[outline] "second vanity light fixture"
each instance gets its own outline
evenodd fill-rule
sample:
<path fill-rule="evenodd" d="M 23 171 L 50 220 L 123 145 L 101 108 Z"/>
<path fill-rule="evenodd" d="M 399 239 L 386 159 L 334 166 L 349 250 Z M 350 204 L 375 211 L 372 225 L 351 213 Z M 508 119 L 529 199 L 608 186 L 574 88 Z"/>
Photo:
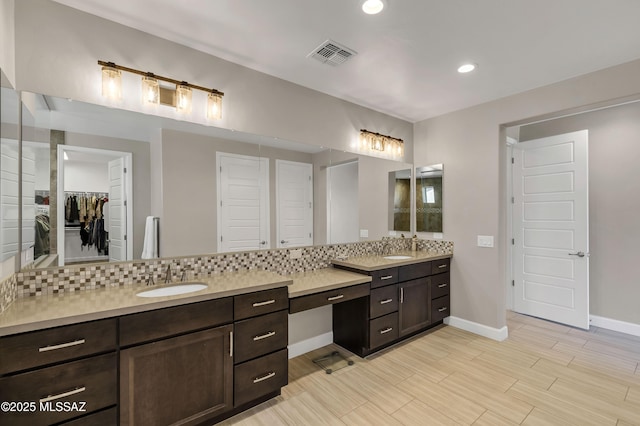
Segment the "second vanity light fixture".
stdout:
<path fill-rule="evenodd" d="M 378 133 L 369 131 L 365 129 L 360 129 L 360 150 L 361 150 L 373 155 L 382 156 L 389 158 L 401 158 L 404 154 L 404 143 L 402 139 L 396 138 Z"/>
<path fill-rule="evenodd" d="M 111 99 L 120 99 L 122 95 L 122 81 L 121 72 L 124 71 L 142 76 L 141 90 L 143 103 L 160 104 L 175 107 L 178 112 L 189 114 L 192 110 L 192 89 L 203 91 L 208 94 L 206 112 L 207 119 L 218 120 L 222 118 L 222 98 L 225 94 L 215 89 L 211 89 L 147 72 L 142 71 L 118 65 L 112 62 L 98 60 L 98 64 L 102 66 L 102 95 Z M 161 85 L 160 81 L 171 84 L 169 86 Z"/>

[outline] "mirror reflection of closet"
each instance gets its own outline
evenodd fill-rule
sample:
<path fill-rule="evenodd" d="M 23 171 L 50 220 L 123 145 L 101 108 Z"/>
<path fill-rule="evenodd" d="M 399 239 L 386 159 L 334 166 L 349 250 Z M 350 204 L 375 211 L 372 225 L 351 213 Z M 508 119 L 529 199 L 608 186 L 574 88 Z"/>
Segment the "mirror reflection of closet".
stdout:
<path fill-rule="evenodd" d="M 443 232 L 443 164 L 436 164 L 435 165 L 420 167 L 416 168 L 416 232 L 430 232 L 439 233 Z"/>
<path fill-rule="evenodd" d="M 411 169 L 400 170 L 389 172 L 389 217 L 390 221 L 389 228 L 394 231 L 410 232 L 411 220 Z"/>
<path fill-rule="evenodd" d="M 19 154 L 18 143 L 18 116 L 19 100 L 18 93 L 12 89 L 0 69 L 0 78 L 2 85 L 0 96 L 0 213 L 0 269 L 3 262 L 14 256 L 18 251 L 18 233 L 14 231 L 18 226 L 18 158 Z M 0 279 L 5 277 L 0 275 Z"/>
<path fill-rule="evenodd" d="M 132 260 L 132 241 L 126 237 L 131 231 L 132 211 L 131 186 L 127 177 L 131 174 L 131 153 L 58 145 L 58 188 L 63 188 L 58 194 L 58 238 L 59 266 L 87 262 Z"/>

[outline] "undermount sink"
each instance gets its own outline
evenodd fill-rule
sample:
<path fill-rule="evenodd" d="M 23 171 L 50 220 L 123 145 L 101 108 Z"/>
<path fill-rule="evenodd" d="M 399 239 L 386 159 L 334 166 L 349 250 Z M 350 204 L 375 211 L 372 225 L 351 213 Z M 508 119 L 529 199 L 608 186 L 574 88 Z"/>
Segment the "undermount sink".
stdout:
<path fill-rule="evenodd" d="M 192 283 L 190 284 L 179 284 L 142 291 L 136 294 L 137 296 L 150 298 L 151 297 L 158 297 L 171 296 L 188 293 L 199 291 L 209 287 L 205 284 L 199 283 Z"/>
<path fill-rule="evenodd" d="M 391 255 L 387 256 L 384 256 L 385 259 L 392 260 L 404 260 L 413 258 L 413 256 L 405 255 Z"/>

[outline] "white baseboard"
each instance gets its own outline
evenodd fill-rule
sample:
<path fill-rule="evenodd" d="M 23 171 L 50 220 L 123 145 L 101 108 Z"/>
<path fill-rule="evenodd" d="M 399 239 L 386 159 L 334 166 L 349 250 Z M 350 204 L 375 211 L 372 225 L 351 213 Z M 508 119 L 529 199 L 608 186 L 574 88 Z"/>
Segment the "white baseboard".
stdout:
<path fill-rule="evenodd" d="M 490 327 L 474 322 L 453 316 L 451 316 L 444 319 L 444 323 L 451 326 L 498 341 L 504 341 L 508 336 L 508 328 L 505 326 L 499 329 Z"/>
<path fill-rule="evenodd" d="M 292 344 L 288 345 L 288 355 L 289 359 L 293 358 L 330 344 L 333 343 L 333 332 L 329 332 Z"/>
<path fill-rule="evenodd" d="M 640 324 L 631 323 L 608 318 L 592 315 L 590 315 L 590 325 L 610 330 L 624 333 L 636 336 L 640 336 Z"/>

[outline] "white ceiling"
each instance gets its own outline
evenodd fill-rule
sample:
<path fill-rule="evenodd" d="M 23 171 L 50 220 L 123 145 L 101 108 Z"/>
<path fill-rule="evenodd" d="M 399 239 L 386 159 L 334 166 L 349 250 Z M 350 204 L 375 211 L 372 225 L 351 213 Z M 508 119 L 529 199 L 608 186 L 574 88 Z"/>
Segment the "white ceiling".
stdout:
<path fill-rule="evenodd" d="M 640 54 L 640 0 L 388 0 L 385 11 L 372 17 L 361 12 L 358 0 L 109 0 L 55 0 L 62 3 L 274 76 L 413 122 L 510 95 L 639 58 Z M 327 66 L 306 56 L 325 39 L 331 39 L 359 52 L 352 59 L 338 67 Z M 479 70 L 463 76 L 455 71 L 466 60 L 479 64 Z"/>

